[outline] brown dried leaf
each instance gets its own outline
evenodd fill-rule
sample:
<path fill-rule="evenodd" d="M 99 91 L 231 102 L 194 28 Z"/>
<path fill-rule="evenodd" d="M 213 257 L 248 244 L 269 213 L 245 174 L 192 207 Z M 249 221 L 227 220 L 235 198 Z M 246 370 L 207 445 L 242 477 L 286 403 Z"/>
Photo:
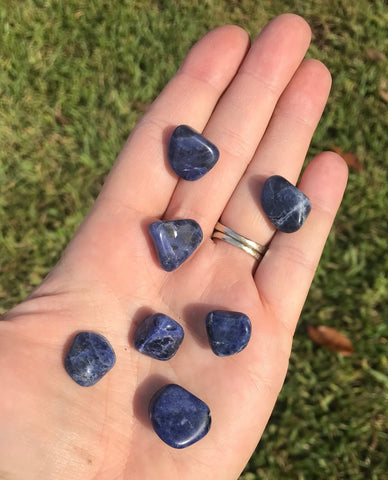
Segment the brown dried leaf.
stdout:
<path fill-rule="evenodd" d="M 134 104 L 133 104 L 136 109 L 143 113 L 144 113 L 148 110 L 149 106 L 149 105 L 139 101 L 135 101 Z"/>
<path fill-rule="evenodd" d="M 386 55 L 382 52 L 378 50 L 372 49 L 367 49 L 366 52 L 367 57 L 371 60 L 374 61 L 378 62 L 382 61 L 386 59 Z"/>
<path fill-rule="evenodd" d="M 56 111 L 55 113 L 54 111 L 55 120 L 61 125 L 66 125 L 70 122 L 69 121 L 60 111 Z"/>
<path fill-rule="evenodd" d="M 344 159 L 348 166 L 353 168 L 357 170 L 358 171 L 362 171 L 364 168 L 355 155 L 349 152 L 345 152 L 339 147 L 335 146 L 331 146 L 331 149 L 338 154 Z"/>
<path fill-rule="evenodd" d="M 354 352 L 354 347 L 352 343 L 349 338 L 337 330 L 333 328 L 325 326 L 320 326 L 316 327 L 309 325 L 308 328 L 308 332 L 311 339 L 317 344 L 323 346 L 344 356 L 351 356 Z"/>

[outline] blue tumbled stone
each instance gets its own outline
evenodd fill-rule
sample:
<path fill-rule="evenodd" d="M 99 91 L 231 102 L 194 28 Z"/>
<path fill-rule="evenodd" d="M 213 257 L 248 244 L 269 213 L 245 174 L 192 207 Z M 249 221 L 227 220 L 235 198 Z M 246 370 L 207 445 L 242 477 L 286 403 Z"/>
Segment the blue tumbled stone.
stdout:
<path fill-rule="evenodd" d="M 149 409 L 151 422 L 156 433 L 165 443 L 174 448 L 181 449 L 189 446 L 200 440 L 208 433 L 211 423 L 211 419 L 209 407 L 201 400 L 182 387 L 174 384 L 170 384 L 163 387 L 155 394 L 151 400 Z"/>
<path fill-rule="evenodd" d="M 226 311 L 222 310 L 216 310 L 209 313 L 206 318 L 206 328 L 211 348 L 216 355 L 221 357 L 235 354 L 246 348 L 251 336 L 251 323 L 247 315 L 239 312 Z"/>
<path fill-rule="evenodd" d="M 170 272 L 179 267 L 194 251 L 202 241 L 203 235 L 201 228 L 196 221 L 189 219 L 184 220 L 162 221 L 153 222 L 149 227 L 149 231 L 156 250 L 160 266 L 165 270 Z"/>
<path fill-rule="evenodd" d="M 153 358 L 164 361 L 168 360 L 174 356 L 182 342 L 184 335 L 184 331 L 180 324 L 171 318 L 164 314 L 159 313 L 155 313 L 144 319 L 137 329 L 134 336 L 134 344 L 136 349 L 140 352 Z"/>
<path fill-rule="evenodd" d="M 177 175 L 186 180 L 192 181 L 200 178 L 208 172 L 216 163 L 219 157 L 219 152 L 216 146 L 190 127 L 185 125 L 180 125 L 174 131 L 171 136 L 168 148 L 168 156 L 169 162 L 172 168 Z"/>
<path fill-rule="evenodd" d="M 96 383 L 114 366 L 116 358 L 115 354 L 111 346 L 104 336 L 91 332 L 81 332 L 75 336 L 70 347 L 65 359 L 65 369 L 72 379 L 81 386 L 89 387 Z"/>
<path fill-rule="evenodd" d="M 311 209 L 311 203 L 307 196 L 283 177 L 275 175 L 268 178 L 264 183 L 261 196 L 261 204 L 264 211 L 268 218 L 278 230 L 287 233 L 291 233 L 299 230 L 305 221 Z"/>

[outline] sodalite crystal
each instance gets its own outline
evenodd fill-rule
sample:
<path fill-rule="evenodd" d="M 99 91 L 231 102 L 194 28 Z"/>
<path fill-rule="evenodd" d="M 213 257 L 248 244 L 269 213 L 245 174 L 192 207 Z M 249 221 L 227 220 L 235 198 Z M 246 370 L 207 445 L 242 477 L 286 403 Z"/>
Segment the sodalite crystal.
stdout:
<path fill-rule="evenodd" d="M 165 270 L 170 272 L 177 268 L 191 255 L 201 242 L 203 237 L 202 229 L 196 221 L 188 219 L 183 220 L 165 221 L 159 221 L 152 223 L 149 227 L 149 231 L 156 250 L 160 266 Z"/>
<path fill-rule="evenodd" d="M 181 449 L 193 444 L 201 439 L 208 433 L 211 423 L 210 409 L 204 402 L 179 385 L 170 384 L 161 388 L 154 396 L 151 400 L 149 409 L 151 422 L 156 433 L 165 443 L 174 448 Z"/>
<path fill-rule="evenodd" d="M 135 348 L 140 352 L 153 358 L 164 361 L 168 360 L 174 356 L 182 342 L 184 337 L 184 331 L 180 324 L 166 315 L 161 313 L 156 313 L 146 317 L 135 332 L 134 341 Z"/>
<path fill-rule="evenodd" d="M 215 354 L 222 357 L 232 355 L 238 353 L 246 347 L 251 337 L 251 323 L 247 315 L 239 312 L 226 311 L 222 310 L 216 310 L 209 313 L 206 318 L 206 327 L 210 345 Z"/>
<path fill-rule="evenodd" d="M 305 221 L 311 209 L 311 202 L 302 192 L 283 177 L 275 175 L 268 178 L 264 183 L 261 196 L 261 203 L 264 211 L 268 218 L 278 230 L 287 233 L 291 233 L 299 230 Z"/>
<path fill-rule="evenodd" d="M 99 334 L 91 332 L 81 332 L 75 336 L 65 359 L 65 369 L 72 379 L 81 386 L 89 387 L 96 383 L 114 366 L 116 359 L 115 353 L 106 338 Z"/>
<path fill-rule="evenodd" d="M 175 173 L 183 179 L 191 181 L 199 179 L 209 171 L 216 163 L 219 157 L 219 152 L 216 146 L 190 127 L 185 125 L 180 125 L 174 131 L 170 139 L 168 150 L 168 158 L 171 166 Z"/>

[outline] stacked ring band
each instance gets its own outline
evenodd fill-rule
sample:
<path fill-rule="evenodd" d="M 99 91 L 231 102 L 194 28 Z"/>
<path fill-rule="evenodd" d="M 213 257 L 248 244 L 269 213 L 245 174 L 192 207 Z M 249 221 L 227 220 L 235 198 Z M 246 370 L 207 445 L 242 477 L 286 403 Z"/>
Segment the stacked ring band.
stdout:
<path fill-rule="evenodd" d="M 212 238 L 220 239 L 241 249 L 252 256 L 258 261 L 262 259 L 267 249 L 267 247 L 261 245 L 235 232 L 234 231 L 218 222 L 215 227 L 212 236 Z"/>

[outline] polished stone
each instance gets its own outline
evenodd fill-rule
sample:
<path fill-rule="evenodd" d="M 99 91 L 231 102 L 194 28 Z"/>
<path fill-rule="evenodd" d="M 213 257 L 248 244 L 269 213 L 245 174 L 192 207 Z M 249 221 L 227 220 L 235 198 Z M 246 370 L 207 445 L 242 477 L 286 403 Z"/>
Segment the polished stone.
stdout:
<path fill-rule="evenodd" d="M 251 323 L 247 315 L 239 312 L 226 311 L 222 310 L 216 310 L 209 313 L 206 318 L 206 328 L 211 348 L 216 355 L 221 357 L 235 354 L 246 348 L 251 336 Z"/>
<path fill-rule="evenodd" d="M 202 241 L 203 235 L 201 228 L 196 221 L 189 219 L 184 220 L 162 221 L 153 222 L 149 227 L 149 231 L 154 244 L 160 265 L 163 269 L 170 272 L 177 268 L 192 254 Z"/>
<path fill-rule="evenodd" d="M 174 384 L 170 384 L 163 387 L 155 394 L 151 400 L 149 409 L 151 422 L 156 433 L 165 443 L 174 448 L 181 449 L 189 446 L 200 440 L 208 433 L 211 423 L 211 419 L 209 407 L 201 400 L 182 387 Z"/>
<path fill-rule="evenodd" d="M 305 221 L 311 209 L 311 202 L 302 192 L 283 177 L 275 175 L 268 178 L 264 183 L 261 196 L 261 203 L 264 211 L 268 218 L 278 230 L 287 233 L 291 233 L 299 230 Z"/>
<path fill-rule="evenodd" d="M 168 156 L 169 162 L 172 168 L 177 175 L 186 180 L 193 181 L 200 178 L 208 172 L 216 163 L 219 157 L 219 152 L 216 146 L 190 127 L 185 125 L 180 125 L 174 131 L 171 136 L 168 148 Z"/>
<path fill-rule="evenodd" d="M 135 347 L 138 351 L 155 359 L 167 361 L 175 355 L 184 338 L 184 331 L 180 324 L 166 315 L 161 313 L 155 313 L 144 319 L 137 329 L 134 336 L 134 343 Z"/>
<path fill-rule="evenodd" d="M 75 336 L 70 347 L 65 359 L 65 369 L 72 379 L 81 386 L 89 387 L 96 383 L 114 366 L 116 358 L 113 350 L 106 338 L 99 334 L 91 332 L 81 332 Z"/>

